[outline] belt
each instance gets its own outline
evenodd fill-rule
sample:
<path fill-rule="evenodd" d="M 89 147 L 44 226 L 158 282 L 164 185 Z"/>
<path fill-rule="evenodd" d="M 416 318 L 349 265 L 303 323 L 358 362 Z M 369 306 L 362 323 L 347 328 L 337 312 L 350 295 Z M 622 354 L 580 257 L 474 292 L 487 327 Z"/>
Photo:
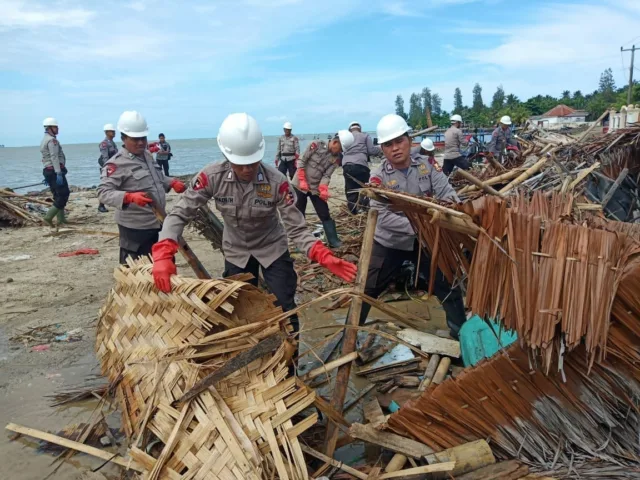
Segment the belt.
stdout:
<path fill-rule="evenodd" d="M 281 153 L 280 155 L 281 157 L 286 156 L 294 156 L 297 154 L 295 153 Z"/>

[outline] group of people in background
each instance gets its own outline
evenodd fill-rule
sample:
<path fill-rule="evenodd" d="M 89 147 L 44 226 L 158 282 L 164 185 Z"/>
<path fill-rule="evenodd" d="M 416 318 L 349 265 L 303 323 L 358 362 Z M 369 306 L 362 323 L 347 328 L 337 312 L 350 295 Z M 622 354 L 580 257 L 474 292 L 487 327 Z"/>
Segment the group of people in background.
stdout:
<path fill-rule="evenodd" d="M 216 140 L 225 160 L 204 167 L 188 185 L 169 176 L 168 163 L 173 153 L 164 135 L 160 133 L 158 142 L 148 143 L 148 123 L 140 113 L 128 110 L 120 116 L 117 126 L 122 144 L 119 150 L 115 144 L 116 128 L 111 124 L 104 125 L 105 139 L 99 144 L 101 181 L 98 191 L 101 213 L 109 206 L 116 209 L 115 218 L 120 233 L 120 262 L 125 265 L 128 259 L 151 254 L 154 262 L 153 277 L 158 289 L 168 293 L 172 287 L 172 276 L 176 274 L 175 256 L 183 229 L 194 218 L 199 207 L 212 200 L 224 221 L 223 246 L 225 265 L 223 276 L 251 272 L 255 286 L 260 273 L 285 312 L 294 308 L 297 277 L 288 245 L 290 239 L 301 252 L 347 282 L 354 282 L 357 266 L 334 255 L 331 249 L 341 245 L 328 203 L 330 178 L 338 166 L 342 165 L 348 209 L 352 215 L 371 207 L 379 210 L 374 245 L 364 292 L 375 298 L 383 292 L 408 263 L 413 262 L 419 285 L 426 287 L 431 260 L 425 252 L 419 254 L 420 247 L 410 222 L 403 213 L 390 210 L 380 202 L 367 202 L 358 192 L 366 184 L 457 203 L 458 198 L 446 175 L 455 167 L 469 168 L 462 153 L 466 140 L 461 131 L 462 119 L 456 114 L 451 119 L 452 124 L 445 134 L 444 169 L 435 159 L 435 145 L 425 138 L 417 149 L 412 148 L 411 129 L 402 117 L 392 114 L 383 116 L 377 126 L 378 145 L 355 121 L 327 141 L 313 140 L 301 156 L 299 142 L 289 121 L 283 125 L 284 134 L 279 138 L 274 167 L 264 163 L 265 141 L 257 121 L 246 113 L 229 114 L 220 127 Z M 44 120 L 45 133 L 41 146 L 45 179 L 55 199 L 44 219 L 50 226 L 57 216 L 58 224 L 66 222 L 64 211 L 69 195 L 65 155 L 57 139 L 59 126 L 54 118 Z M 452 337 L 456 338 L 466 318 L 460 288 L 449 284 L 439 270 L 435 279 L 434 292 L 442 302 Z M 328 247 L 306 228 L 305 215 L 309 199 L 323 225 Z M 510 140 L 510 119 L 503 117 L 493 136 L 496 149 Z M 165 213 L 166 193 L 172 190 L 182 195 L 172 210 Z M 383 160 L 371 173 L 370 162 L 372 156 L 382 156 Z M 363 306 L 360 322 L 365 322 L 370 308 Z M 157 219 L 157 210 L 167 217 L 162 224 Z M 294 315 L 292 324 L 297 331 L 298 323 Z"/>

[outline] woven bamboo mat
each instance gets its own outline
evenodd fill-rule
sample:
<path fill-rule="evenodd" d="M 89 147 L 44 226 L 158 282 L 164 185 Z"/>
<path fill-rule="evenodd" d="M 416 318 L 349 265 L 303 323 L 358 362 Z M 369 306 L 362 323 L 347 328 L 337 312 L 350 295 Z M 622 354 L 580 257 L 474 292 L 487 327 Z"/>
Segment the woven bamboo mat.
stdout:
<path fill-rule="evenodd" d="M 262 340 L 278 332 L 290 333 L 290 324 L 277 319 L 282 309 L 273 306 L 274 298 L 243 282 L 230 280 L 201 280 L 176 276 L 172 277 L 173 291 L 169 294 L 160 293 L 154 286 L 149 260 L 141 260 L 115 270 L 116 283 L 100 312 L 96 343 L 96 352 L 104 375 L 116 385 L 115 392 L 122 413 L 123 427 L 129 440 L 131 457 L 146 469 L 143 478 L 154 479 L 307 479 L 307 471 L 297 436 L 313 425 L 310 420 L 294 424 L 292 418 L 307 408 L 315 399 L 315 392 L 287 378 L 286 354 L 290 350 L 286 341 L 273 353 L 257 359 L 226 377 L 184 404 L 176 403 L 193 385 L 234 356 L 253 347 Z"/>

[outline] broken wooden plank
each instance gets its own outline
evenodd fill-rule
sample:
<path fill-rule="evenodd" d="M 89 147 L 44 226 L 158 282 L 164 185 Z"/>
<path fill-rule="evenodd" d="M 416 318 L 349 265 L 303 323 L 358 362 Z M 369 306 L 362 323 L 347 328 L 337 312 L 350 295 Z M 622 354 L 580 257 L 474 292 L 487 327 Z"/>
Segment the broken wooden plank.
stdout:
<path fill-rule="evenodd" d="M 278 349 L 284 340 L 284 335 L 281 333 L 277 333 L 261 341 L 253 347 L 231 358 L 222 366 L 199 381 L 176 402 L 177 405 L 181 405 L 195 397 L 210 386 L 240 369 L 248 365 L 255 360 Z"/>
<path fill-rule="evenodd" d="M 420 380 L 418 376 L 411 376 L 401 375 L 394 378 L 394 383 L 396 386 L 408 388 L 417 388 L 420 384 Z"/>
<path fill-rule="evenodd" d="M 360 348 L 361 351 L 366 350 L 372 347 L 374 343 L 378 336 L 375 332 L 370 332 L 368 334 Z M 380 328 L 379 324 L 376 324 L 371 327 L 373 330 L 377 330 Z"/>
<path fill-rule="evenodd" d="M 379 403 L 378 402 L 377 398 L 374 397 L 365 403 L 363 410 L 364 414 L 364 418 L 368 421 L 370 425 L 376 427 L 385 423 L 385 416 Z"/>
<path fill-rule="evenodd" d="M 484 467 L 456 478 L 456 480 L 492 480 L 496 479 L 505 480 L 518 480 L 525 476 L 529 473 L 529 467 L 515 460 L 509 460 Z"/>
<path fill-rule="evenodd" d="M 352 425 L 339 413 L 334 409 L 331 406 L 326 400 L 319 395 L 316 395 L 314 402 L 314 405 L 323 413 L 329 418 L 336 423 L 341 424 L 348 428 Z"/>
<path fill-rule="evenodd" d="M 391 478 L 405 477 L 437 472 L 449 472 L 453 470 L 455 466 L 455 462 L 451 461 L 433 465 L 428 465 L 381 474 L 378 478 L 379 480 L 383 480 Z"/>
<path fill-rule="evenodd" d="M 495 464 L 496 460 L 488 443 L 484 440 L 478 440 L 467 443 L 439 452 L 428 455 L 425 458 L 426 462 L 431 465 L 440 463 L 453 461 L 456 465 L 450 475 L 456 476 L 471 472 L 486 466 Z"/>
<path fill-rule="evenodd" d="M 539 171 L 546 163 L 550 157 L 550 155 L 545 155 L 533 165 L 526 170 L 520 175 L 499 191 L 500 194 L 504 194 L 508 192 L 514 188 L 522 183 L 530 177 Z"/>
<path fill-rule="evenodd" d="M 359 359 L 358 363 L 362 364 L 366 364 L 371 362 L 381 357 L 391 350 L 398 344 L 395 343 L 385 345 L 380 345 L 372 347 L 366 350 L 360 350 L 358 353 Z"/>
<path fill-rule="evenodd" d="M 394 379 L 396 377 L 401 374 L 417 372 L 421 371 L 419 363 L 403 366 L 397 367 L 386 370 L 377 374 L 369 375 L 366 377 L 370 382 L 375 383 L 379 383 Z"/>
<path fill-rule="evenodd" d="M 344 365 L 353 362 L 358 356 L 358 352 L 352 352 L 315 369 L 300 377 L 303 381 L 307 381 L 319 376 L 323 374 L 327 374 L 331 371 Z"/>
<path fill-rule="evenodd" d="M 145 470 L 134 461 L 123 457 L 117 454 L 99 449 L 94 447 L 77 442 L 52 434 L 31 428 L 19 425 L 10 422 L 5 428 L 18 434 L 25 435 L 87 454 L 101 459 L 106 461 L 115 463 L 123 467 L 128 468 L 141 473 Z"/>
<path fill-rule="evenodd" d="M 403 360 L 382 365 L 374 366 L 362 367 L 356 371 L 356 375 L 367 375 L 376 373 L 393 368 L 398 367 L 404 366 L 417 363 L 420 363 L 421 359 L 419 358 L 410 358 L 412 359 Z"/>
<path fill-rule="evenodd" d="M 436 371 L 440 361 L 440 355 L 434 354 L 429 359 L 429 361 L 424 373 L 422 381 L 418 388 L 419 391 L 424 391 L 431 383 Z"/>
<path fill-rule="evenodd" d="M 602 207 L 605 208 L 616 192 L 628 174 L 629 170 L 625 167 L 620 173 L 613 184 L 608 191 L 603 199 L 601 203 Z"/>
<path fill-rule="evenodd" d="M 362 248 L 358 264 L 358 270 L 354 289 L 356 293 L 364 294 L 365 285 L 373 246 L 373 242 L 378 213 L 377 209 L 369 209 L 366 226 L 363 238 Z M 341 413 L 344 405 L 351 369 L 351 362 L 338 368 L 331 404 L 337 412 Z M 339 432 L 337 426 L 334 422 L 328 421 L 325 443 L 325 453 L 329 456 L 333 456 Z M 362 305 L 362 297 L 354 296 L 351 301 L 351 305 L 347 317 L 347 324 L 356 327 L 358 326 Z M 342 345 L 342 356 L 347 355 L 356 351 L 357 329 L 348 328 L 345 333 Z"/>
<path fill-rule="evenodd" d="M 343 413 L 345 414 L 363 398 L 372 390 L 377 386 L 373 384 L 372 384 L 361 390 L 357 395 L 344 406 Z"/>
<path fill-rule="evenodd" d="M 460 345 L 457 341 L 433 335 L 413 329 L 405 329 L 397 333 L 397 337 L 412 345 L 418 347 L 424 352 L 434 354 L 445 355 L 456 358 L 460 358 Z"/>
<path fill-rule="evenodd" d="M 350 426 L 349 434 L 354 437 L 380 446 L 397 453 L 401 453 L 405 456 L 420 459 L 435 452 L 431 448 L 424 444 L 389 432 L 376 430 L 372 425 L 366 425 L 355 423 Z"/>

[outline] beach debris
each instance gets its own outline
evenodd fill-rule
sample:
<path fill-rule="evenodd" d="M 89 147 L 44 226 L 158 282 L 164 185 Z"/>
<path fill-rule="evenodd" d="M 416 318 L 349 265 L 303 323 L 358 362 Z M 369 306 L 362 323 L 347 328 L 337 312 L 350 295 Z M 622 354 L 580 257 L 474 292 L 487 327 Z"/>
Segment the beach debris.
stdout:
<path fill-rule="evenodd" d="M 69 257 L 84 255 L 95 255 L 99 254 L 99 250 L 95 249 L 83 248 L 84 249 L 80 249 L 73 251 L 63 252 L 58 254 L 58 257 L 64 258 Z"/>

